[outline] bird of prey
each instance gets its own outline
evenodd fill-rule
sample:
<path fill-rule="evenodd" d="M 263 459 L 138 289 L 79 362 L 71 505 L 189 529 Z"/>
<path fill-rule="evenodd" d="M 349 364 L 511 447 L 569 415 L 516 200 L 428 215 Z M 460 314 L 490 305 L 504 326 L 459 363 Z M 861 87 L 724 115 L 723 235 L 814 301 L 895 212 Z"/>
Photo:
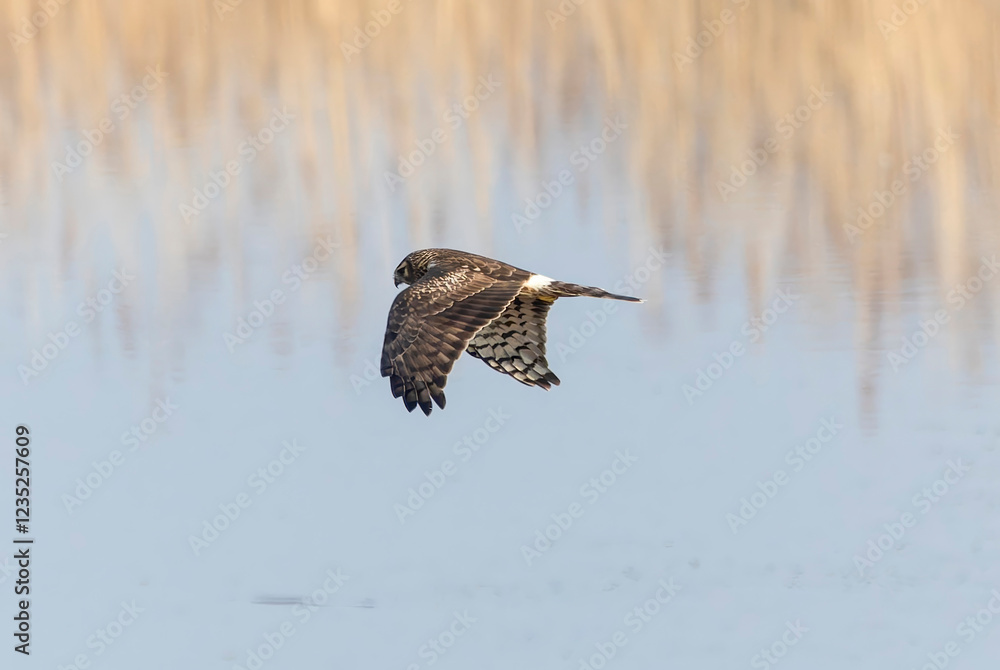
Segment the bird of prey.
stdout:
<path fill-rule="evenodd" d="M 381 376 L 389 378 L 393 397 L 402 397 L 406 409 L 412 412 L 418 405 L 426 416 L 432 412 L 432 401 L 443 409 L 445 404 L 444 386 L 454 363 L 464 351 L 524 384 L 548 389 L 561 382 L 549 368 L 546 358 L 546 317 L 552 304 L 559 297 L 586 296 L 644 303 L 640 298 L 613 294 L 598 288 L 557 281 L 490 258 L 455 250 L 434 248 L 411 252 L 395 269 L 394 282 L 397 287 L 402 283 L 409 285 L 396 296 L 390 309 L 381 357 Z"/>

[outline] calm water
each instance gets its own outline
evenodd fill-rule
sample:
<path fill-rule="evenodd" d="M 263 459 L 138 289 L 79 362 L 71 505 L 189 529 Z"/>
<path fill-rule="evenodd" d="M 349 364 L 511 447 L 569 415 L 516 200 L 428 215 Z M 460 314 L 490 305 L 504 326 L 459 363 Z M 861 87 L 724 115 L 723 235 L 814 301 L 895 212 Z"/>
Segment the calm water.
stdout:
<path fill-rule="evenodd" d="M 998 366 L 997 102 L 993 8 L 930 3 L 900 18 L 889 3 L 816 3 L 794 10 L 746 2 L 588 3 L 562 15 L 557 4 L 301 2 L 235 3 L 154 2 L 141 6 L 72 0 L 36 30 L 24 27 L 39 5 L 12 1 L 0 10 L 10 49 L 0 59 L 0 339 L 5 431 L 25 423 L 32 430 L 33 639 L 29 667 L 257 667 L 419 668 L 760 667 L 782 658 L 788 667 L 921 667 L 952 646 L 955 667 L 986 668 L 1000 650 L 990 605 L 1000 581 Z M 396 265 L 406 253 L 429 245 L 468 249 L 542 274 L 646 297 L 642 305 L 560 300 L 549 318 L 549 361 L 563 384 L 549 392 L 526 388 L 465 356 L 449 378 L 447 411 L 408 415 L 376 371 Z M 13 544 L 0 544 L 0 581 L 12 612 Z"/>

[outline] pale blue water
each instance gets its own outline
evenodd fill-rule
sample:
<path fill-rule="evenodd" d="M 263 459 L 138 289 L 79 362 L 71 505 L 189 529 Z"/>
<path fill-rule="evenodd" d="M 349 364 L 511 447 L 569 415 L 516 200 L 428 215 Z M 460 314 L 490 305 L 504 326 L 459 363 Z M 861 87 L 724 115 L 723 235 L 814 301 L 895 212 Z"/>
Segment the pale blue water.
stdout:
<path fill-rule="evenodd" d="M 8 446 L 18 423 L 32 430 L 33 667 L 248 667 L 250 649 L 270 668 L 553 668 L 610 667 L 767 667 L 761 648 L 782 656 L 782 667 L 921 667 L 953 641 L 962 668 L 988 668 L 1000 649 L 989 603 L 1000 583 L 997 351 L 989 336 L 998 288 L 991 282 L 961 307 L 920 276 L 859 306 L 855 270 L 832 252 L 798 258 L 775 242 L 776 261 L 764 273 L 746 264 L 744 250 L 787 213 L 763 178 L 743 205 L 706 208 L 703 236 L 666 235 L 626 170 L 624 135 L 584 170 L 577 147 L 602 133 L 608 116 L 594 103 L 565 135 L 542 139 L 537 171 L 505 152 L 501 97 L 484 103 L 483 122 L 496 152 L 479 164 L 461 127 L 446 146 L 468 170 L 460 184 L 433 180 L 436 156 L 396 193 L 382 179 L 397 163 L 379 127 L 353 131 L 385 160 L 361 161 L 357 201 L 347 207 L 305 187 L 310 177 L 289 158 L 297 127 L 276 138 L 207 209 L 185 222 L 180 209 L 233 152 L 227 143 L 198 175 L 172 173 L 169 160 L 196 149 L 183 143 L 158 147 L 140 115 L 134 135 L 149 149 L 148 170 L 81 171 L 30 206 L 31 224 L 9 225 L 28 210 L 0 211 L 11 233 L 0 244 L 3 414 Z M 550 362 L 563 384 L 549 392 L 524 387 L 463 356 L 449 379 L 447 410 L 409 415 L 376 373 L 395 264 L 412 249 L 431 245 L 467 248 L 555 278 L 641 294 L 645 305 L 562 299 L 550 313 Z M 888 356 L 940 309 L 950 318 L 897 371 Z M 12 544 L 0 543 L 0 576 L 6 612 L 12 611 Z M 512 215 L 535 214 L 525 199 L 558 195 L 520 229 Z M 489 191 L 488 209 L 481 213 L 474 186 Z M 963 621 L 987 608 L 979 630 Z"/>

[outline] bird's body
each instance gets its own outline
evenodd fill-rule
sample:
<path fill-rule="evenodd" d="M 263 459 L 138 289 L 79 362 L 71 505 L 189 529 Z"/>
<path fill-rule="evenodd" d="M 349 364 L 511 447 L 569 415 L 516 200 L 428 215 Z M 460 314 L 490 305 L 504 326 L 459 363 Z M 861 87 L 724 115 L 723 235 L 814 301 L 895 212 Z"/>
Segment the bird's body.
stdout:
<path fill-rule="evenodd" d="M 389 378 L 393 397 L 401 397 L 409 412 L 419 405 L 425 414 L 430 414 L 433 402 L 443 409 L 445 405 L 444 386 L 454 363 L 464 350 L 485 362 L 492 368 L 528 385 L 548 389 L 560 381 L 549 368 L 545 355 L 546 332 L 545 321 L 549 309 L 558 297 L 586 296 L 638 302 L 643 300 L 609 293 L 601 289 L 557 281 L 489 258 L 450 249 L 426 249 L 410 253 L 397 268 L 394 276 L 395 284 L 406 283 L 410 286 L 397 295 L 390 309 L 381 360 L 381 375 Z"/>

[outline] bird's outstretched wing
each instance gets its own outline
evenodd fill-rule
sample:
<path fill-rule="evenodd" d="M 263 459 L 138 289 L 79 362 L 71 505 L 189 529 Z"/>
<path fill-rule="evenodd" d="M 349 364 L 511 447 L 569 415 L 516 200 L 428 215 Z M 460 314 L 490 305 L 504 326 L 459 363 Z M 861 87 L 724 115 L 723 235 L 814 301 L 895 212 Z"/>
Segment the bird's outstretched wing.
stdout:
<path fill-rule="evenodd" d="M 444 386 L 454 363 L 476 333 L 503 312 L 519 292 L 524 282 L 523 278 L 482 273 L 466 266 L 433 268 L 418 281 L 398 294 L 390 309 L 381 359 L 381 375 L 389 378 L 393 397 L 402 397 L 407 410 L 411 411 L 418 405 L 425 414 L 431 414 L 432 400 L 442 409 L 445 405 Z"/>
<path fill-rule="evenodd" d="M 522 294 L 514 299 L 501 314 L 478 332 L 469 343 L 467 350 L 469 354 L 482 360 L 495 370 L 504 373 L 529 386 L 539 386 L 548 390 L 551 385 L 558 385 L 561 381 L 548 367 L 546 356 L 546 316 L 555 299 L 538 297 L 528 294 Z"/>

